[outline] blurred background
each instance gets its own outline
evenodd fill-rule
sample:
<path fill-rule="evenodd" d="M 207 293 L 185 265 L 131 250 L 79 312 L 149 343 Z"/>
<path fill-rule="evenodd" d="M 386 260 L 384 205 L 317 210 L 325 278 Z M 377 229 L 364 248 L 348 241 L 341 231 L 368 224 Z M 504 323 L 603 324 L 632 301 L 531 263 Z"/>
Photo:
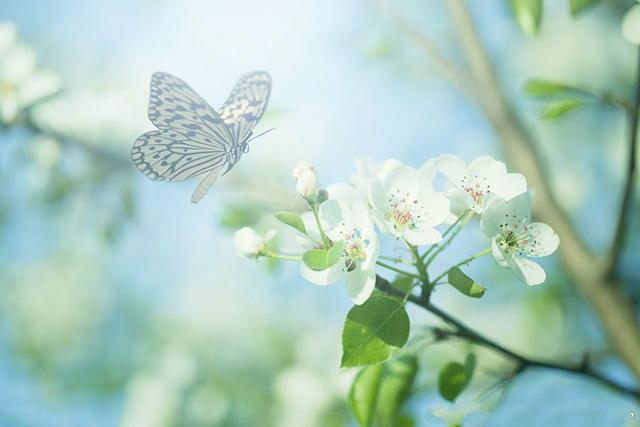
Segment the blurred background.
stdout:
<path fill-rule="evenodd" d="M 414 166 L 447 151 L 469 160 L 485 153 L 502 159 L 501 148 L 485 118 L 448 83 L 373 2 L 297 1 L 114 0 L 106 3 L 65 0 L 4 1 L 0 13 L 0 323 L 0 426 L 123 426 L 225 426 L 322 427 L 355 426 L 345 399 L 355 371 L 339 369 L 341 326 L 350 305 L 343 286 L 324 288 L 305 283 L 294 266 L 250 261 L 234 254 L 233 231 L 243 225 L 270 227 L 269 211 L 300 208 L 289 173 L 300 158 L 314 162 L 323 185 L 350 180 L 356 156 L 380 161 L 392 157 Z M 539 120 L 541 105 L 522 94 L 523 83 L 531 77 L 543 77 L 601 88 L 628 99 L 633 85 L 635 49 L 620 35 L 621 18 L 632 2 L 604 1 L 574 20 L 562 1 L 547 1 L 540 35 L 534 40 L 520 32 L 508 1 L 468 2 L 506 90 L 537 140 L 556 194 L 593 250 L 603 250 L 611 239 L 623 177 L 627 126 L 624 115 L 612 108 L 593 106 L 552 124 Z M 134 138 L 153 127 L 146 117 L 149 78 L 158 69 L 181 77 L 215 107 L 222 104 L 238 76 L 253 69 L 267 69 L 274 80 L 269 109 L 256 131 L 278 128 L 253 143 L 250 153 L 196 206 L 189 202 L 196 181 L 168 184 L 149 181 L 135 170 L 128 157 Z M 435 387 L 438 369 L 466 345 L 462 343 L 436 344 L 415 338 L 410 347 L 419 353 L 422 367 L 409 408 L 417 426 L 541 426 L 632 426 L 629 410 L 640 414 L 637 402 L 582 377 L 551 371 L 530 370 L 502 387 L 493 387 L 507 363 L 493 353 L 479 350 L 480 370 L 470 390 L 453 405 L 440 398 Z M 480 302 L 446 289 L 436 292 L 437 302 L 503 344 L 528 355 L 573 362 L 588 351 L 600 370 L 623 384 L 634 385 L 633 377 L 611 354 L 596 320 L 550 256 L 547 284 L 530 289 L 486 258 L 469 269 L 489 291 Z M 455 44 L 451 24 L 439 0 L 396 2 L 399 10 L 446 50 Z M 439 269 L 483 246 L 477 223 L 464 232 L 465 239 L 439 261 Z M 638 230 L 637 216 L 623 274 L 637 282 Z M 414 332 L 436 321 L 420 311 L 410 310 Z M 388 241 L 387 254 L 399 250 L 394 242 Z M 640 299 L 638 287 L 628 293 Z"/>

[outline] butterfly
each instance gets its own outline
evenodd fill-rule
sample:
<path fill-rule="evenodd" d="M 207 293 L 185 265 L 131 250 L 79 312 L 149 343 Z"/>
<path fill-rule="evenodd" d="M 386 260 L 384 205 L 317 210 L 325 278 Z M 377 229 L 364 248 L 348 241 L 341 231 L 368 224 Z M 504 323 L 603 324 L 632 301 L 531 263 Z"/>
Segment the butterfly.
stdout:
<path fill-rule="evenodd" d="M 191 202 L 198 203 L 219 177 L 230 171 L 244 153 L 249 151 L 249 141 L 263 134 L 253 136 L 253 129 L 261 118 L 267 106 L 271 90 L 271 77 L 266 71 L 252 71 L 240 77 L 228 98 L 216 113 L 189 85 L 179 78 L 164 72 L 156 72 L 151 77 L 148 115 L 150 120 L 158 129 L 145 133 L 136 139 L 130 154 L 132 161 L 139 171 L 152 180 L 167 181 L 178 181 L 206 174 L 193 193 Z"/>

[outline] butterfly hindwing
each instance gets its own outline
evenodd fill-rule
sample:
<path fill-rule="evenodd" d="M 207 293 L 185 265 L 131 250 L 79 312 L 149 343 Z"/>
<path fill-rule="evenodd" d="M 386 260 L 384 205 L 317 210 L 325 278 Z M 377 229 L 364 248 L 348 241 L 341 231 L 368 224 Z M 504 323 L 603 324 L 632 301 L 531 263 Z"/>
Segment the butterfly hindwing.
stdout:
<path fill-rule="evenodd" d="M 161 129 L 143 134 L 136 140 L 131 151 L 131 158 L 138 170 L 151 179 L 166 181 L 178 181 L 206 173 L 226 160 L 226 152 L 225 147 L 220 145 L 213 139 L 197 132 L 189 131 L 180 131 L 173 129 Z"/>
<path fill-rule="evenodd" d="M 244 75 L 239 79 L 225 103 L 219 109 L 220 116 L 233 136 L 235 143 L 243 142 L 249 137 L 257 123 L 263 115 L 269 100 L 271 89 L 271 77 L 266 71 L 254 71 Z"/>

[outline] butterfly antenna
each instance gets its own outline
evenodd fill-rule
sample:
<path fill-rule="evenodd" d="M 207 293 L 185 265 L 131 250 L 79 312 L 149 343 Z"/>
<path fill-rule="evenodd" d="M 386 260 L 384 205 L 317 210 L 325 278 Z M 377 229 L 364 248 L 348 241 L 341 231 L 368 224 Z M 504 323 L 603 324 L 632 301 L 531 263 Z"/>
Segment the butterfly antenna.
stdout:
<path fill-rule="evenodd" d="M 272 128 L 270 129 L 265 131 L 255 136 L 253 136 L 246 142 L 249 142 L 267 133 L 276 129 L 278 128 Z"/>

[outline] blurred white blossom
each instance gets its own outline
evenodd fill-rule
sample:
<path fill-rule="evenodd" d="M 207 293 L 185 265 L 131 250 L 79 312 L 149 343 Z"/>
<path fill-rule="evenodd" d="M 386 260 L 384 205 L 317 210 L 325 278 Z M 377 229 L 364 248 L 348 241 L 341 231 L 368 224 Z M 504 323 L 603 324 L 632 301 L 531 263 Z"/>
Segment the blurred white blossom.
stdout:
<path fill-rule="evenodd" d="M 628 42 L 636 45 L 640 45 L 640 5 L 636 4 L 629 9 L 626 13 L 623 19 L 622 24 L 622 32 L 623 36 Z"/>
<path fill-rule="evenodd" d="M 0 23 L 0 121 L 4 123 L 10 123 L 15 120 L 20 112 L 42 98 L 50 95 L 58 91 L 60 87 L 60 78 L 52 72 L 36 68 L 36 54 L 33 49 L 19 42 L 16 38 L 16 30 L 13 23 Z"/>
<path fill-rule="evenodd" d="M 234 241 L 237 252 L 242 255 L 248 258 L 256 258 L 261 255 L 267 243 L 276 235 L 274 230 L 269 231 L 263 238 L 257 231 L 250 227 L 244 227 L 238 230 L 237 230 L 234 236 Z"/>

